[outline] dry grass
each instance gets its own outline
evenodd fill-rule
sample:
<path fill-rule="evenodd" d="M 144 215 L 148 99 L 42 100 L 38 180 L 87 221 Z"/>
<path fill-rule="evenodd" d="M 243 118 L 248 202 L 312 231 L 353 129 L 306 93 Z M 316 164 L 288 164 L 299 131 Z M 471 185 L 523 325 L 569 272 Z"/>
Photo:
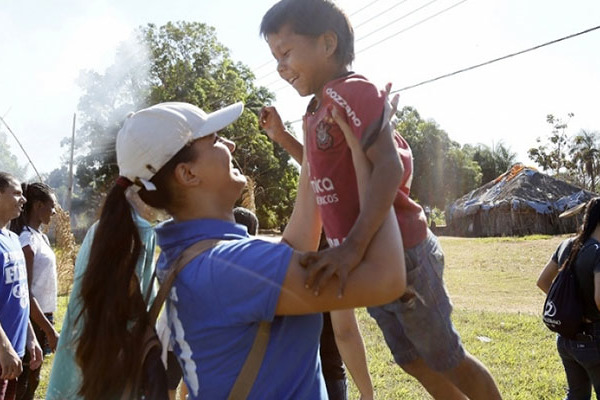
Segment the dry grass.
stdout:
<path fill-rule="evenodd" d="M 58 295 L 63 295 L 68 294 L 73 283 L 74 269 L 74 265 L 77 254 L 78 248 L 71 230 L 69 213 L 59 208 L 56 215 L 53 218 L 53 224 L 55 224 L 56 238 L 56 245 L 55 252 L 57 259 L 58 291 Z"/>
<path fill-rule="evenodd" d="M 470 238 L 442 237 L 441 242 L 446 256 L 445 281 L 455 308 L 474 311 L 513 312 L 520 313 L 539 314 L 544 300 L 543 294 L 536 286 L 537 277 L 561 241 L 568 236 L 548 236 L 517 238 L 486 238 L 478 239 Z"/>

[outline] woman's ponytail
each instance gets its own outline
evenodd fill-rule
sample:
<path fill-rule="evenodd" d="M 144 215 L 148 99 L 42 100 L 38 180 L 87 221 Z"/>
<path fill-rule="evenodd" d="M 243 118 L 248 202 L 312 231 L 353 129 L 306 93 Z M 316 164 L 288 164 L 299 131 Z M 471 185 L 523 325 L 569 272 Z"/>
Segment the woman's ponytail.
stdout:
<path fill-rule="evenodd" d="M 123 185 L 115 184 L 107 195 L 92 243 L 88 265 L 82 279 L 81 292 L 82 310 L 78 318 L 83 318 L 82 329 L 78 339 L 76 359 L 82 371 L 83 380 L 78 394 L 87 399 L 111 398 L 120 394 L 130 373 L 137 368 L 136 362 L 140 359 L 139 345 L 146 321 L 146 307 L 135 274 L 135 269 L 142 246 L 139 234 L 128 202 L 124 193 L 126 189 Z"/>

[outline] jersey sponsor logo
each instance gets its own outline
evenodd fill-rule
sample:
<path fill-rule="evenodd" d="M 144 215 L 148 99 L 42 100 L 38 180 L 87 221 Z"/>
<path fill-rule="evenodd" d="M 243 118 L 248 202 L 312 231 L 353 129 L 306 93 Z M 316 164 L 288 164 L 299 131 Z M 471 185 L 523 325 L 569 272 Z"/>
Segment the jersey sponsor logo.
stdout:
<path fill-rule="evenodd" d="M 320 120 L 316 128 L 316 144 L 318 149 L 323 151 L 327 150 L 333 146 L 333 138 L 329 131 L 332 126 Z"/>
<path fill-rule="evenodd" d="M 359 127 L 362 125 L 362 121 L 358 117 L 355 112 L 350 106 L 346 100 L 333 89 L 329 87 L 326 90 L 326 94 L 346 111 L 347 116 L 351 119 L 353 124 L 357 127 Z"/>
<path fill-rule="evenodd" d="M 340 245 L 345 239 L 346 238 L 342 238 L 341 240 L 338 238 L 332 238 L 326 237 L 329 247 L 336 247 Z"/>
<path fill-rule="evenodd" d="M 333 182 L 330 178 L 326 177 L 325 178 L 319 179 L 313 179 L 310 181 L 313 189 L 314 193 L 319 194 L 327 192 L 335 191 L 335 188 Z"/>
<path fill-rule="evenodd" d="M 339 198 L 337 193 L 335 193 L 335 188 L 333 182 L 330 178 L 326 177 L 321 179 L 313 179 L 310 181 L 312 189 L 316 196 L 315 196 L 317 205 L 323 206 L 321 205 L 333 204 L 339 202 Z"/>
<path fill-rule="evenodd" d="M 316 196 L 316 201 L 317 205 L 322 205 L 333 204 L 339 202 L 338 194 L 334 193 L 333 194 L 321 196 Z"/>

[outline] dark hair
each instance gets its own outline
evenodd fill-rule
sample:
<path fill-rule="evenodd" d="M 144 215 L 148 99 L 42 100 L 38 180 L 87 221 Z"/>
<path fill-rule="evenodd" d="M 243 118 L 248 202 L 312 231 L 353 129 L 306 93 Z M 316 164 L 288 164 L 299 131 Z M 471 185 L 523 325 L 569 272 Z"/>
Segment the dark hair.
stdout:
<path fill-rule="evenodd" d="M 584 244 L 590 237 L 600 222 L 600 197 L 593 197 L 586 205 L 582 224 L 577 235 L 574 240 L 568 257 L 561 267 L 561 269 L 569 268 L 573 263 Z"/>
<path fill-rule="evenodd" d="M 13 182 L 17 182 L 18 184 L 18 180 L 12 175 L 6 172 L 0 172 L 0 191 L 2 192 Z"/>
<path fill-rule="evenodd" d="M 24 206 L 22 213 L 18 217 L 11 221 L 10 228 L 15 233 L 20 234 L 29 223 L 31 211 L 35 203 L 39 202 L 43 203 L 53 201 L 52 195 L 54 193 L 51 187 L 41 182 L 35 182 L 30 184 L 24 183 L 21 184 L 23 194 L 27 201 Z"/>
<path fill-rule="evenodd" d="M 132 371 L 139 370 L 142 360 L 141 345 L 145 327 L 148 321 L 146 307 L 138 280 L 134 279 L 135 269 L 143 245 L 131 213 L 131 209 L 125 195 L 125 188 L 115 183 L 106 197 L 91 247 L 88 265 L 82 279 L 81 290 L 82 309 L 77 318 L 84 318 L 76 350 L 76 360 L 81 370 L 83 377 L 79 395 L 87 399 L 111 398 L 122 394 L 128 377 Z M 174 169 L 178 163 L 192 160 L 197 156 L 192 146 L 185 146 L 166 164 L 157 173 L 151 180 L 158 189 L 151 192 L 140 188 L 140 197 L 151 206 L 169 209 L 175 198 L 170 182 Z"/>
<path fill-rule="evenodd" d="M 333 1 L 327 0 L 281 0 L 269 9 L 263 17 L 260 27 L 260 34 L 265 37 L 270 34 L 279 32 L 284 25 L 289 24 L 295 34 L 317 37 L 328 31 L 334 32 L 337 36 L 338 41 L 335 54 L 338 61 L 345 66 L 350 65 L 354 59 L 354 32 L 347 16 Z"/>
<path fill-rule="evenodd" d="M 246 208 L 242 207 L 237 207 L 233 209 L 233 213 L 236 223 L 242 224 L 242 225 L 246 226 L 249 234 L 254 236 L 258 233 L 258 229 L 259 223 L 257 216 L 253 212 Z"/>

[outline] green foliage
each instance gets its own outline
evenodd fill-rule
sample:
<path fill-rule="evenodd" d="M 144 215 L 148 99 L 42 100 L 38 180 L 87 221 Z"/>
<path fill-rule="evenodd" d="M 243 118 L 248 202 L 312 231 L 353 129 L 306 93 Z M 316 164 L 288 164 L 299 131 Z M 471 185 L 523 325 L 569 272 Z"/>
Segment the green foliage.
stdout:
<path fill-rule="evenodd" d="M 139 28 L 137 36 L 132 43 L 124 44 L 118 49 L 115 63 L 102 74 L 90 70 L 82 74 L 80 82 L 85 92 L 79 103 L 84 122 L 79 130 L 77 147 L 79 151 L 77 175 L 78 184 L 91 190 L 88 194 L 93 204 L 97 204 L 118 173 L 114 146 L 116 134 L 126 114 L 144 106 L 169 101 L 190 102 L 209 112 L 238 101 L 244 102 L 247 108 L 237 122 L 219 133 L 236 142 L 235 160 L 243 173 L 253 180 L 257 215 L 263 228 L 271 228 L 285 222 L 293 206 L 298 172 L 289 162 L 289 157 L 285 152 L 275 149 L 266 136 L 260 133 L 256 115 L 261 106 L 272 102 L 273 94 L 266 89 L 254 87 L 254 76 L 248 67 L 231 59 L 228 50 L 217 40 L 214 28 L 198 22 L 170 22 L 163 26 L 151 24 Z"/>
<path fill-rule="evenodd" d="M 21 180 L 25 179 L 27 171 L 27 165 L 19 165 L 18 161 L 15 155 L 11 152 L 7 134 L 0 128 L 0 171 L 9 173 Z"/>
<path fill-rule="evenodd" d="M 534 161 L 544 169 L 565 180 L 580 187 L 593 191 L 597 189 L 597 178 L 600 173 L 600 163 L 599 132 L 595 131 L 582 130 L 570 137 L 567 133 L 569 120 L 574 117 L 574 113 L 568 113 L 566 119 L 558 118 L 551 114 L 547 115 L 546 120 L 552 127 L 551 133 L 545 138 L 537 138 L 538 147 L 528 149 L 529 158 Z"/>
<path fill-rule="evenodd" d="M 560 172 L 561 168 L 569 168 L 570 164 L 567 158 L 567 150 L 568 136 L 566 132 L 569 120 L 575 115 L 572 113 L 567 113 L 567 121 L 550 114 L 547 115 L 546 120 L 552 127 L 551 135 L 545 140 L 539 137 L 536 140 L 539 147 L 528 149 L 529 158 L 534 161 L 545 170 L 550 170 L 557 174 Z"/>
<path fill-rule="evenodd" d="M 483 144 L 479 144 L 475 146 L 465 145 L 463 149 L 464 150 L 471 154 L 472 159 L 479 164 L 482 174 L 482 183 L 486 183 L 491 181 L 508 170 L 515 162 L 517 155 L 501 141 L 491 147 Z"/>
<path fill-rule="evenodd" d="M 571 164 L 578 173 L 577 175 L 582 178 L 581 186 L 585 187 L 592 191 L 596 191 L 596 178 L 600 172 L 600 151 L 598 147 L 599 141 L 599 133 L 582 130 L 574 136 L 570 146 L 569 154 L 572 158 Z"/>
<path fill-rule="evenodd" d="M 414 161 L 414 171 L 411 191 L 413 196 L 422 203 L 442 209 L 451 201 L 476 188 L 481 182 L 481 169 L 477 163 L 471 159 L 470 154 L 462 150 L 459 144 L 451 140 L 446 132 L 441 129 L 433 120 L 424 121 L 413 107 L 405 107 L 397 113 L 398 121 L 397 128 L 402 136 L 406 139 L 412 149 Z"/>

